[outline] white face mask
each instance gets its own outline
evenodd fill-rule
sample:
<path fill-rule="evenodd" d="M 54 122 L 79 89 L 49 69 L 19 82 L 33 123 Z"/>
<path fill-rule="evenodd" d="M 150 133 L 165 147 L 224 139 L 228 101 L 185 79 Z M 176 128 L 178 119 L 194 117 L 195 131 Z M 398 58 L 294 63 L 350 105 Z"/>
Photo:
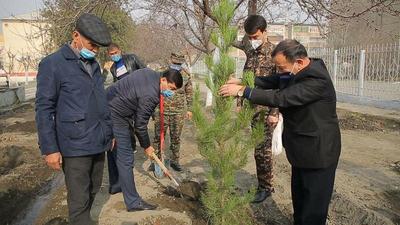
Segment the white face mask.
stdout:
<path fill-rule="evenodd" d="M 261 40 L 251 40 L 251 44 L 254 50 L 255 50 L 262 45 L 263 41 Z"/>

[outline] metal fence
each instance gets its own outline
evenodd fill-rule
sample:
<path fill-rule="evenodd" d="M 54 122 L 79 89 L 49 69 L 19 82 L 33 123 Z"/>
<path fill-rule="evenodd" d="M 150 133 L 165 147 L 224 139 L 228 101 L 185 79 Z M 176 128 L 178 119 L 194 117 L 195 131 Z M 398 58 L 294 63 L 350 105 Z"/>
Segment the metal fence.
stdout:
<path fill-rule="evenodd" d="M 390 44 L 377 44 L 365 46 L 356 46 L 337 49 L 330 48 L 308 49 L 308 53 L 310 57 L 322 58 L 326 65 L 331 76 L 337 92 L 343 96 L 350 96 L 359 99 L 365 98 L 375 101 L 389 101 L 389 104 L 395 100 L 398 104 L 400 100 L 400 43 L 394 43 Z M 199 61 L 192 68 L 193 73 L 202 74 L 204 75 L 208 74 L 208 70 L 203 61 Z M 243 66 L 245 62 L 245 58 L 236 58 L 236 76 L 241 77 Z"/>
<path fill-rule="evenodd" d="M 322 58 L 325 62 L 335 85 L 336 91 L 339 93 L 368 98 L 376 100 L 383 100 L 396 101 L 400 100 L 400 43 L 395 43 L 391 44 L 378 44 L 366 46 L 347 47 L 334 50 L 333 48 L 309 49 L 308 53 L 310 57 Z"/>

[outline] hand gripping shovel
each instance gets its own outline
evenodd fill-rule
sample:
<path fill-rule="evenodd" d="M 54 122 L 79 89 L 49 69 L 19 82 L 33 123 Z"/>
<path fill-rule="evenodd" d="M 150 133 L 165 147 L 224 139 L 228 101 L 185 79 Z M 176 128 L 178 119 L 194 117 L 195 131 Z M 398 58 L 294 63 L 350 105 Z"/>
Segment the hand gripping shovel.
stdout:
<path fill-rule="evenodd" d="M 156 163 L 155 168 L 158 167 L 161 169 L 162 173 L 166 175 L 178 188 L 179 186 L 179 184 L 166 167 L 162 161 L 158 158 L 154 152 L 152 153 L 152 157 Z"/>
<path fill-rule="evenodd" d="M 169 167 L 170 162 L 168 161 L 170 160 L 164 160 L 164 142 L 165 138 L 164 121 L 164 96 L 162 95 L 160 95 L 160 147 L 160 153 L 161 159 L 158 160 L 163 164 L 164 167 Z M 161 167 L 157 162 L 154 166 L 154 173 L 155 177 L 160 178 L 164 177 L 164 173 L 162 168 Z"/>

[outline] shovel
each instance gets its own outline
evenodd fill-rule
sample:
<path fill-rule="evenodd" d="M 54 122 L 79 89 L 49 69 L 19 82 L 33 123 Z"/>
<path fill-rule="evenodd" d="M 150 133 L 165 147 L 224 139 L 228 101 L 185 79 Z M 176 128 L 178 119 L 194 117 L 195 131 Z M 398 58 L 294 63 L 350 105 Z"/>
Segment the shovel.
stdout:
<path fill-rule="evenodd" d="M 177 187 L 181 186 L 179 184 L 169 171 L 164 164 L 157 156 L 154 152 L 153 152 L 151 156 L 156 163 L 155 166 L 155 168 L 158 167 L 162 170 L 162 173 L 166 175 Z"/>
<path fill-rule="evenodd" d="M 165 138 L 164 121 L 164 96 L 162 95 L 160 95 L 160 147 L 160 156 L 161 156 L 159 160 L 163 165 L 165 167 L 170 167 L 170 161 L 168 160 L 164 160 L 164 142 Z M 158 163 L 157 162 L 154 166 L 154 173 L 155 177 L 160 178 L 164 177 L 164 173 L 162 168 L 160 167 Z"/>

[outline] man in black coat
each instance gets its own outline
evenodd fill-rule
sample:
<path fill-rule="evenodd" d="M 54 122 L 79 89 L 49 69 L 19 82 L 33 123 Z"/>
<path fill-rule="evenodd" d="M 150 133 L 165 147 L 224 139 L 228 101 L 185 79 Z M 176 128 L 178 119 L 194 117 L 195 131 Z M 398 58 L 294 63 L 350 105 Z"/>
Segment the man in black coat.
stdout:
<path fill-rule="evenodd" d="M 240 80 L 232 79 L 220 88 L 220 94 L 224 96 L 242 96 L 255 104 L 278 107 L 284 118 L 283 142 L 288 160 L 292 166 L 292 197 L 294 212 L 294 225 L 325 225 L 330 201 L 333 189 L 336 170 L 341 149 L 341 140 L 336 109 L 336 94 L 328 72 L 324 63 L 321 59 L 308 59 L 305 47 L 295 40 L 286 40 L 279 43 L 272 53 L 273 60 L 280 73 L 269 77 L 258 77 L 254 80 L 257 87 L 254 89 L 240 85 Z M 287 76 L 291 75 L 289 79 L 281 79 Z"/>
<path fill-rule="evenodd" d="M 113 62 L 112 67 L 111 65 L 110 71 L 113 77 L 114 82 L 115 82 L 121 79 L 130 73 L 136 70 L 145 68 L 146 66 L 142 63 L 137 55 L 133 54 L 122 54 L 122 52 L 120 48 L 117 44 L 113 43 L 111 43 L 108 48 L 107 52 Z"/>
<path fill-rule="evenodd" d="M 131 142 L 130 124 L 133 119 L 135 133 L 139 141 L 141 147 L 145 149 L 145 154 L 150 158 L 155 149 L 151 146 L 147 127 L 149 120 L 160 100 L 160 95 L 167 97 L 172 97 L 174 93 L 173 91 L 182 87 L 183 81 L 181 74 L 177 70 L 169 69 L 161 74 L 150 69 L 146 68 L 131 72 L 127 77 L 115 83 L 107 89 L 107 98 L 111 112 L 111 116 L 113 123 L 113 130 L 117 145 L 117 165 L 124 201 L 128 211 L 149 210 L 157 208 L 141 199 L 136 189 L 133 172 L 134 158 Z"/>
<path fill-rule="evenodd" d="M 139 59 L 135 54 L 123 54 L 119 46 L 115 43 L 111 43 L 107 48 L 107 52 L 113 62 L 113 63 L 110 69 L 111 75 L 112 73 L 114 83 L 124 78 L 129 74 L 139 69 L 145 68 L 145 66 Z M 118 170 L 116 164 L 116 150 L 117 146 L 114 146 L 114 149 L 110 149 L 107 153 L 107 157 L 109 177 L 109 193 L 114 194 L 118 193 L 122 191 L 120 185 Z M 135 149 L 136 143 L 134 136 L 134 128 L 132 122 L 130 125 L 132 149 Z"/>

